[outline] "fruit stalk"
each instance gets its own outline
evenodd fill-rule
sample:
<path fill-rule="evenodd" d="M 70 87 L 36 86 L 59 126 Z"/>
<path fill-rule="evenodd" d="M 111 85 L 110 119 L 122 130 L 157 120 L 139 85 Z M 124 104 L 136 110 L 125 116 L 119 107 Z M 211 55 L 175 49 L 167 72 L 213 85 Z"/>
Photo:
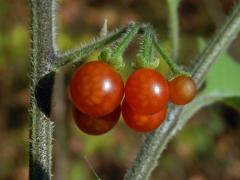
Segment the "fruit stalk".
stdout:
<path fill-rule="evenodd" d="M 180 107 L 176 107 L 171 106 L 168 114 L 169 114 L 162 126 L 155 131 L 147 135 L 145 140 L 140 149 L 132 165 L 127 172 L 125 176 L 125 180 L 141 180 L 148 179 L 155 167 L 157 166 L 158 160 L 160 157 L 167 144 L 182 127 L 183 124 L 179 124 L 179 119 L 184 116 L 184 112 L 188 112 L 186 110 Z M 193 71 L 193 77 L 199 89 L 203 81 L 206 74 L 221 52 L 225 50 L 229 46 L 232 41 L 237 35 L 240 30 L 240 2 L 238 2 L 234 8 L 233 12 L 232 12 L 223 25 L 216 33 L 213 38 L 200 56 L 197 61 L 199 62 L 195 67 Z"/>
<path fill-rule="evenodd" d="M 179 57 L 179 24 L 178 11 L 178 7 L 181 0 L 174 0 L 176 1 L 171 0 L 167 0 L 167 4 L 169 13 L 169 35 L 171 42 L 171 56 L 174 61 L 177 62 Z"/>

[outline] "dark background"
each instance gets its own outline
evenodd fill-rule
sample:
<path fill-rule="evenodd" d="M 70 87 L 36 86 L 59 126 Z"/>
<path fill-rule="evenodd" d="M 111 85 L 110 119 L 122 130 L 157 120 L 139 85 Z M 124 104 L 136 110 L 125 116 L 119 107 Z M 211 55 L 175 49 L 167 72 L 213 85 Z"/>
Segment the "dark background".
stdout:
<path fill-rule="evenodd" d="M 23 180 L 28 178 L 28 131 L 29 127 L 28 120 L 29 94 L 29 35 L 30 9 L 26 0 L 0 0 L 0 180 Z M 199 180 L 211 179 L 216 180 L 227 179 L 240 179 L 240 127 L 239 100 L 235 98 L 228 101 L 222 101 L 203 108 L 193 116 L 186 126 L 173 140 L 168 146 L 159 162 L 159 166 L 154 172 L 151 179 L 182 180 L 180 179 Z M 57 76 L 60 88 L 56 95 L 59 100 L 55 110 L 56 131 L 54 145 L 54 179 L 88 180 L 95 179 L 92 168 L 102 180 L 117 180 L 122 178 L 127 168 L 131 163 L 139 147 L 143 140 L 143 136 L 130 130 L 122 121 L 108 134 L 97 137 L 87 136 L 77 129 L 71 118 L 71 106 L 67 97 L 67 88 L 71 72 L 67 69 Z M 153 1 L 145 0 L 59 0 L 57 11 L 57 42 L 61 51 L 68 50 L 77 46 L 83 42 L 88 42 L 91 38 L 99 33 L 105 18 L 108 18 L 110 31 L 127 24 L 131 20 L 135 21 L 150 22 L 158 32 L 163 46 L 169 52 L 168 19 L 168 11 L 164 0 Z M 213 33 L 216 27 L 222 25 L 225 17 L 229 12 L 236 1 L 232 0 L 213 0 L 209 2 L 205 0 L 183 0 L 179 8 L 181 41 L 180 52 L 180 64 L 191 66 L 197 62 L 194 61 L 199 53 L 197 39 L 201 37 L 207 40 Z M 238 39 L 229 51 L 236 61 L 240 61 L 239 44 Z M 133 43 L 129 48 L 126 54 L 126 59 L 134 59 L 135 52 L 137 43 Z M 98 52 L 90 56 L 95 58 Z"/>

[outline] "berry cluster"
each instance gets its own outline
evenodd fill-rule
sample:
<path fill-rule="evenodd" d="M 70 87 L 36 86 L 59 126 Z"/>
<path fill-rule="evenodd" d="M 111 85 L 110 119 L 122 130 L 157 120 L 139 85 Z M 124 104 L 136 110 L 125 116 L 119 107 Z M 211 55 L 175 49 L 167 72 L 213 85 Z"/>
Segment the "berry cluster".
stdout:
<path fill-rule="evenodd" d="M 186 104 L 192 100 L 196 93 L 196 87 L 194 81 L 189 77 L 184 75 L 180 75 L 168 81 L 157 71 L 147 68 L 142 68 L 134 72 L 128 79 L 125 85 L 125 87 L 120 75 L 109 65 L 100 61 L 92 61 L 81 66 L 76 72 L 72 78 L 70 88 L 71 98 L 74 105 L 73 115 L 76 123 L 79 128 L 86 133 L 92 135 L 99 135 L 105 133 L 114 127 L 122 113 L 123 118 L 128 126 L 138 132 L 149 132 L 157 128 L 165 119 L 167 112 L 167 104 L 169 100 L 174 103 L 180 105 Z"/>

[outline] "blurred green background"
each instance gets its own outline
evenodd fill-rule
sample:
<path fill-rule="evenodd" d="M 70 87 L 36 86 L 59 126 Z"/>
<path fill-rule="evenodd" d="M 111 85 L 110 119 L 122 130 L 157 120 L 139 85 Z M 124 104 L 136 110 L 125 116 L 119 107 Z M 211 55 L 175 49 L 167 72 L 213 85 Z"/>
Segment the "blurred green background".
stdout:
<path fill-rule="evenodd" d="M 151 178 L 153 180 L 183 180 L 187 179 L 192 180 L 225 180 L 240 179 L 240 86 L 239 80 L 240 76 L 240 38 L 238 38 L 226 53 L 222 55 L 211 70 L 196 102 L 192 107 L 198 110 L 185 127 L 173 140 L 168 146 Z M 23 0 L 0 0 L 0 180 L 24 180 L 28 178 L 28 131 L 29 83 L 29 32 L 30 15 L 28 2 Z M 131 131 L 121 120 L 110 133 L 98 137 L 85 135 L 76 128 L 71 116 L 71 105 L 68 99 L 67 87 L 71 73 L 67 68 L 57 75 L 57 85 L 56 101 L 53 116 L 56 126 L 54 146 L 54 179 L 85 180 L 97 179 L 95 174 L 104 180 L 115 180 L 122 179 L 127 168 L 133 160 L 140 145 L 143 141 L 144 135 Z M 109 29 L 113 30 L 118 27 L 127 24 L 131 20 L 135 21 L 150 22 L 159 33 L 162 45 L 168 54 L 169 48 L 168 9 L 165 0 L 152 1 L 146 0 L 59 0 L 57 11 L 57 42 L 60 50 L 64 51 L 76 47 L 81 43 L 86 42 L 99 33 L 105 18 L 108 18 Z M 191 68 L 196 62 L 196 58 L 202 48 L 217 27 L 222 25 L 224 17 L 229 13 L 237 0 L 182 0 L 179 8 L 180 20 L 180 64 Z M 137 41 L 130 46 L 126 54 L 126 60 L 134 59 L 136 51 Z M 166 71 L 166 66 L 162 65 L 161 71 Z"/>

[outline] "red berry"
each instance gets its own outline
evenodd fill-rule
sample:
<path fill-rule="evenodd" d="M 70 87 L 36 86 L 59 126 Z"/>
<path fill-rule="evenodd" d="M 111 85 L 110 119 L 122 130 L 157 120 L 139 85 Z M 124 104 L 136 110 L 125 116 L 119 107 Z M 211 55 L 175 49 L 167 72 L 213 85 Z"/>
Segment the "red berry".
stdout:
<path fill-rule="evenodd" d="M 151 115 L 146 115 L 140 114 L 134 111 L 128 104 L 124 98 L 124 100 L 122 106 L 122 114 L 124 119 L 128 126 L 136 131 L 141 132 L 149 132 L 157 128 L 164 120 L 166 116 L 167 108 L 164 107 L 163 109 L 156 113 Z"/>
<path fill-rule="evenodd" d="M 85 64 L 79 68 L 73 76 L 71 82 L 70 88 L 71 98 L 74 105 L 82 112 L 91 116 L 103 116 L 108 114 L 118 107 L 121 102 L 123 96 L 124 90 L 124 86 L 120 75 L 109 65 L 99 61 L 94 61 Z"/>
<path fill-rule="evenodd" d="M 192 78 L 187 76 L 182 75 L 176 77 L 169 82 L 170 96 L 170 100 L 175 104 L 179 105 L 183 105 L 188 103 L 193 100 L 193 99 L 195 96 L 197 91 L 196 89 L 196 85 Z"/>
<path fill-rule="evenodd" d="M 153 114 L 158 112 L 163 108 L 165 107 L 168 101 L 169 97 L 169 89 L 167 80 L 159 73 L 158 72 L 151 69 L 143 68 L 141 68 L 132 74 L 128 79 L 125 86 L 125 96 L 126 100 L 132 109 L 137 112 L 143 114 Z"/>
<path fill-rule="evenodd" d="M 73 115 L 75 122 L 79 128 L 80 129 L 87 134 L 92 135 L 100 135 L 105 133 L 112 129 L 116 124 L 119 118 L 121 110 L 120 105 L 119 107 L 109 114 L 101 117 L 94 117 L 81 113 L 75 106 L 73 110 Z"/>

